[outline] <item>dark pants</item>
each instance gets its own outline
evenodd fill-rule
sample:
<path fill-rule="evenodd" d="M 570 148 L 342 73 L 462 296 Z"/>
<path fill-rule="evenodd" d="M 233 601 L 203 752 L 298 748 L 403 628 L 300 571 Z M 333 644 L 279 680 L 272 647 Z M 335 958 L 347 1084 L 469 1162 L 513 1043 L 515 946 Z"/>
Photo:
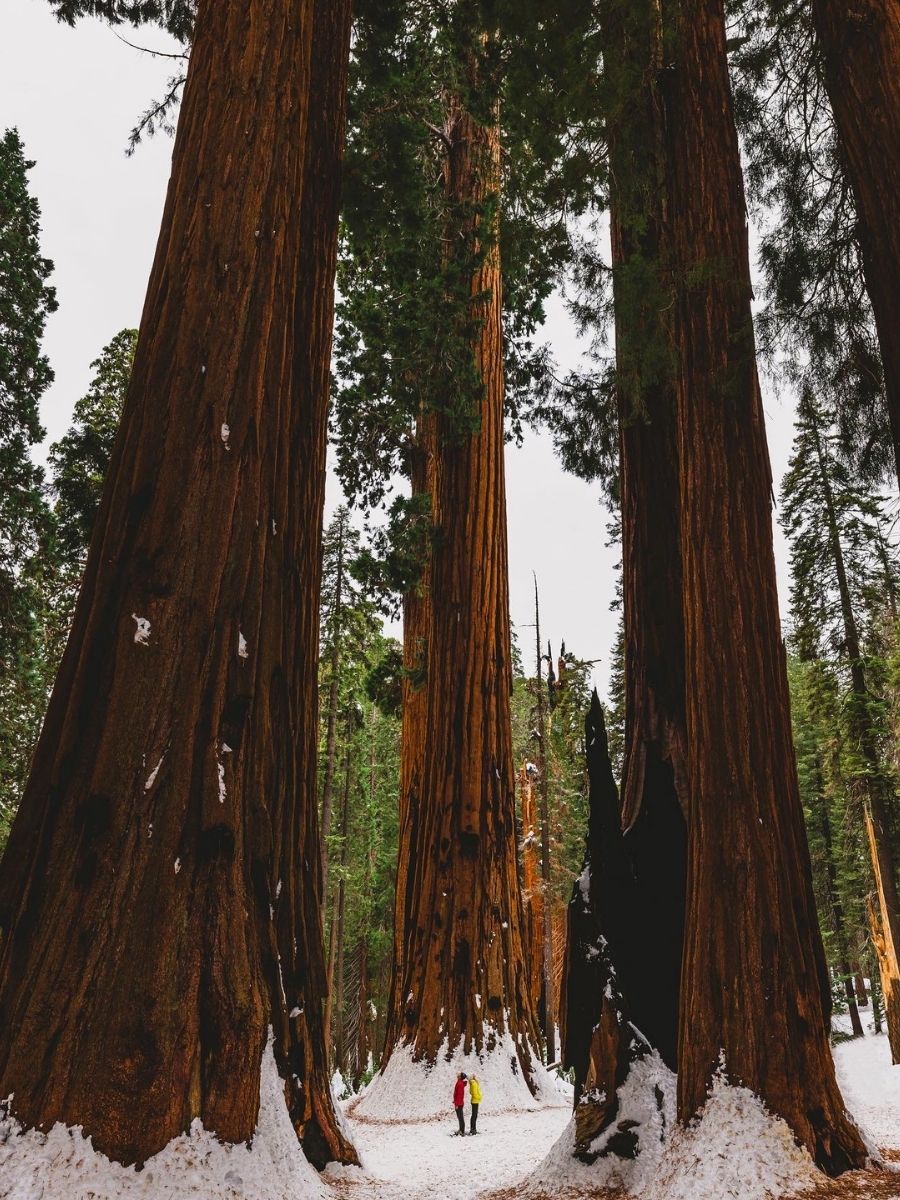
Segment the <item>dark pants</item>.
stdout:
<path fill-rule="evenodd" d="M 455 1108 L 459 1124 L 459 1133 L 465 1135 L 464 1109 L 461 1105 Z"/>
<path fill-rule="evenodd" d="M 471 1105 L 470 1132 L 472 1134 L 477 1134 L 477 1121 L 479 1104 L 473 1103 Z"/>

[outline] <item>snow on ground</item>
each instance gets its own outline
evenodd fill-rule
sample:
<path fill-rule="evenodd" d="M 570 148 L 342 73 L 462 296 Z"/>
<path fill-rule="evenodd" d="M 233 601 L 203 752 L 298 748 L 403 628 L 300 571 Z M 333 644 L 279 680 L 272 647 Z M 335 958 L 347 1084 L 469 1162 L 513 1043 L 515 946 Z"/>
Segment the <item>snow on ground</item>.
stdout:
<path fill-rule="evenodd" d="M 457 1122 L 449 1101 L 445 1103 L 445 1119 L 407 1124 L 378 1124 L 350 1119 L 354 1139 L 368 1170 L 331 1166 L 325 1174 L 340 1200 L 474 1200 L 495 1190 L 514 1187 L 545 1156 L 560 1135 L 570 1117 L 570 1105 L 560 1098 L 559 1104 L 526 1111 L 495 1113 L 486 1089 L 478 1120 L 478 1136 L 461 1138 L 452 1136 Z"/>
<path fill-rule="evenodd" d="M 588 1165 L 574 1160 L 574 1121 L 570 1122 L 562 1138 L 527 1181 L 525 1191 L 533 1196 L 587 1195 L 597 1189 L 647 1200 L 719 1200 L 723 1197 L 738 1197 L 742 1200 L 764 1200 L 816 1185 L 819 1175 L 808 1155 L 798 1148 L 786 1123 L 773 1117 L 748 1089 L 729 1085 L 722 1072 L 716 1077 L 702 1117 L 686 1130 L 675 1125 L 675 1077 L 654 1054 L 636 1064 L 619 1093 L 620 1107 L 617 1123 L 599 1137 L 590 1149 L 600 1151 L 623 1124 L 639 1136 L 640 1151 L 635 1159 L 605 1156 Z"/>
<path fill-rule="evenodd" d="M 882 1034 L 840 1043 L 833 1050 L 837 1071 L 838 1081 L 849 1111 L 858 1121 L 870 1140 L 884 1150 L 900 1150 L 900 1065 L 892 1066 L 887 1036 Z"/>
<path fill-rule="evenodd" d="M 288 1114 L 270 1040 L 262 1061 L 259 1121 L 252 1147 L 223 1145 L 196 1120 L 190 1134 L 178 1137 L 139 1171 L 116 1164 L 94 1149 L 80 1131 L 57 1124 L 46 1134 L 33 1130 L 23 1134 L 13 1118 L 0 1119 L 0 1200 L 321 1200 L 329 1194 L 321 1178 L 304 1157 Z"/>
<path fill-rule="evenodd" d="M 773 1200 L 788 1196 L 861 1200 L 900 1196 L 900 1173 L 854 1173 L 828 1183 L 796 1144 L 785 1123 L 773 1117 L 747 1089 L 731 1086 L 722 1078 L 717 1079 L 702 1118 L 689 1129 L 674 1128 L 674 1078 L 653 1055 L 640 1064 L 621 1099 L 620 1121 L 633 1121 L 644 1152 L 636 1163 L 599 1159 L 592 1167 L 579 1163 L 572 1155 L 574 1132 L 569 1106 L 496 1113 L 486 1089 L 477 1138 L 453 1138 L 455 1121 L 446 1095 L 442 1120 L 412 1122 L 359 1119 L 359 1105 L 349 1102 L 349 1123 L 367 1169 L 331 1168 L 326 1176 L 338 1200 L 522 1200 L 607 1197 L 611 1200 Z M 900 1149 L 900 1067 L 891 1067 L 886 1037 L 871 1036 L 835 1047 L 838 1075 L 848 1106 L 882 1149 Z M 399 1073 L 395 1112 L 414 1105 L 415 1075 Z"/>
<path fill-rule="evenodd" d="M 449 1054 L 446 1040 L 433 1065 L 412 1061 L 412 1047 L 401 1046 L 394 1050 L 383 1072 L 378 1072 L 354 1106 L 354 1115 L 370 1121 L 392 1122 L 427 1121 L 446 1114 L 459 1072 L 477 1076 L 494 1112 L 518 1110 L 532 1111 L 547 1103 L 557 1104 L 559 1095 L 555 1081 L 557 1077 L 547 1072 L 537 1055 L 532 1052 L 531 1057 L 537 1094 L 533 1097 L 519 1068 L 517 1049 L 508 1030 L 497 1033 L 495 1047 L 481 1056 L 474 1052 L 464 1054 L 461 1048 Z"/>

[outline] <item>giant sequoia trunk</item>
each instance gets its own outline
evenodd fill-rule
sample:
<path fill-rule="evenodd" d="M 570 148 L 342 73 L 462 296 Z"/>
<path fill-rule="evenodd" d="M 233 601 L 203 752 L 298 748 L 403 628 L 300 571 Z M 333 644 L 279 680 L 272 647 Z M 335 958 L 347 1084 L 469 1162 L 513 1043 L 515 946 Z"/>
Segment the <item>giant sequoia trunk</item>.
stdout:
<path fill-rule="evenodd" d="M 394 1015 L 387 1056 L 401 1039 L 410 1043 L 415 1058 L 433 1060 L 445 1039 L 465 1052 L 493 1049 L 499 1030 L 512 1033 L 526 1080 L 530 1074 L 530 1048 L 538 1042 L 523 956 L 521 899 L 517 879 L 514 792 L 510 716 L 511 679 L 504 474 L 504 382 L 501 325 L 501 275 L 496 229 L 489 226 L 485 211 L 500 189 L 500 142 L 497 124 L 481 124 L 452 98 L 445 126 L 446 143 L 445 190 L 451 211 L 462 216 L 461 235 L 452 241 L 453 253 L 475 253 L 465 327 L 472 330 L 472 356 L 480 386 L 476 433 L 461 429 L 451 412 L 435 413 L 435 514 L 438 531 L 431 557 L 424 768 L 417 812 L 408 823 L 397 882 L 403 886 L 401 986 L 393 990 L 403 1009 Z"/>
<path fill-rule="evenodd" d="M 746 1085 L 786 1120 L 820 1165 L 833 1174 L 866 1161 L 862 1139 L 848 1118 L 835 1079 L 827 1032 L 827 977 L 812 893 L 811 873 L 791 739 L 785 657 L 780 637 L 770 512 L 771 480 L 755 361 L 745 203 L 729 86 L 722 0 L 676 0 L 669 67 L 662 81 L 666 96 L 672 262 L 675 278 L 675 333 L 688 760 L 689 777 L 687 906 L 681 996 L 678 1090 L 680 1119 L 688 1120 L 702 1107 L 721 1056 L 729 1078 Z"/>
<path fill-rule="evenodd" d="M 412 902 L 410 890 L 414 880 L 409 873 L 411 851 L 417 835 L 425 757 L 427 714 L 427 695 L 424 684 L 427 673 L 431 611 L 430 600 L 430 551 L 426 551 L 426 560 L 421 579 L 403 598 L 403 660 L 398 849 L 394 907 L 394 949 L 387 1016 L 385 1045 L 388 1051 L 406 1035 L 403 1014 L 405 1006 L 404 965 L 408 956 L 407 941 L 410 931 L 406 916 Z M 436 520 L 435 474 L 436 466 L 433 439 L 434 416 L 422 410 L 418 418 L 411 458 L 411 490 L 413 497 L 429 495 L 432 523 Z"/>
<path fill-rule="evenodd" d="M 900 175 L 900 5 L 894 0 L 812 0 L 811 11 L 843 160 L 856 205 L 857 227 L 866 285 L 872 305 L 881 350 L 897 470 L 900 478 L 900 338 L 897 333 L 900 316 L 900 201 L 896 182 Z"/>
<path fill-rule="evenodd" d="M 199 1118 L 225 1142 L 243 1142 L 254 1134 L 259 1104 L 260 1065 L 270 1026 L 291 1117 L 313 1162 L 354 1156 L 337 1127 L 328 1084 L 321 1014 L 324 985 L 315 781 L 318 588 L 339 161 L 350 8 L 343 0 L 254 0 L 242 6 L 202 0 L 174 155 L 173 170 L 128 396 L 70 639 L 3 868 L 0 892 L 0 1091 L 24 1126 L 81 1125 L 97 1149 L 123 1163 L 143 1162 Z"/>
<path fill-rule="evenodd" d="M 688 808 L 682 613 L 679 602 L 682 580 L 678 501 L 679 489 L 675 402 L 670 367 L 670 287 L 659 262 L 667 257 L 664 244 L 664 113 L 652 80 L 662 56 L 655 4 L 608 5 L 604 21 L 607 74 L 622 96 L 608 127 L 611 227 L 618 387 L 625 650 L 625 741 L 622 786 L 622 818 L 638 888 L 633 893 L 635 932 L 645 949 L 623 973 L 621 984 L 628 996 L 633 1021 L 670 1067 L 675 1068 L 686 861 L 684 818 Z"/>

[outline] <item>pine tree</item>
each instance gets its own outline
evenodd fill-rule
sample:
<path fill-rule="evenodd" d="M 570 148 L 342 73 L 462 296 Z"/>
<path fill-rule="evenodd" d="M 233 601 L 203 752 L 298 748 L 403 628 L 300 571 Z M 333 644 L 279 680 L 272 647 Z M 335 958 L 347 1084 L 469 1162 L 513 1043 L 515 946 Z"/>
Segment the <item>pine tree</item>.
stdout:
<path fill-rule="evenodd" d="M 898 478 L 900 474 L 900 348 L 895 332 L 900 314 L 900 204 L 893 182 L 900 171 L 900 13 L 894 0 L 868 0 L 851 6 L 836 0 L 811 0 L 811 13 L 822 64 L 822 74 L 832 108 L 842 164 L 854 196 L 857 223 L 855 232 L 859 243 L 865 280 L 879 337 Z"/>
<path fill-rule="evenodd" d="M 880 337 L 869 296 L 864 233 L 826 84 L 825 60 L 816 36 L 812 4 L 784 4 L 779 0 L 733 0 L 730 7 L 733 23 L 730 62 L 736 93 L 736 113 L 748 159 L 747 188 L 760 232 L 759 265 L 764 284 L 764 304 L 757 320 L 760 349 L 769 367 L 793 380 L 811 369 L 817 395 L 835 406 L 843 453 L 872 480 L 896 471 L 897 462 L 886 393 L 886 365 L 895 353 L 882 328 Z"/>
<path fill-rule="evenodd" d="M 313 1163 L 356 1157 L 337 1126 L 329 1089 L 321 1009 L 324 986 L 315 774 L 318 601 L 338 180 L 349 35 L 349 3 L 254 0 L 247 11 L 202 0 L 173 160 L 173 171 L 122 423 L 99 511 L 73 626 L 27 787 L 4 858 L 0 894 L 0 1082 L 23 1126 L 79 1125 L 100 1151 L 122 1163 L 142 1163 L 199 1118 L 225 1142 L 247 1142 L 256 1128 L 261 1059 L 271 1030 L 290 1116 Z"/>
<path fill-rule="evenodd" d="M 792 546 L 792 607 L 796 623 L 795 638 L 803 656 L 812 659 L 828 654 L 839 660 L 849 683 L 845 717 L 849 748 L 856 762 L 850 770 L 869 837 L 885 947 L 882 982 L 893 1058 L 900 1062 L 900 907 L 897 868 L 892 845 L 892 808 L 894 787 L 886 766 L 874 708 L 878 704 L 870 685 L 861 629 L 861 616 L 873 609 L 873 598 L 883 586 L 882 561 L 877 549 L 885 516 L 880 501 L 862 491 L 834 453 L 835 436 L 827 418 L 808 387 L 801 394 L 794 452 L 784 483 L 782 521 Z"/>
<path fill-rule="evenodd" d="M 34 164 L 27 160 L 19 134 L 13 128 L 0 138 L 0 666 L 0 848 L 5 841 L 8 827 L 22 791 L 44 707 L 47 684 L 42 633 L 43 584 L 50 531 L 50 515 L 43 488 L 44 473 L 32 460 L 31 451 L 45 436 L 39 420 L 39 400 L 54 378 L 41 346 L 47 317 L 56 310 L 55 290 L 47 283 L 53 267 L 40 251 L 40 208 L 29 192 L 28 171 Z"/>

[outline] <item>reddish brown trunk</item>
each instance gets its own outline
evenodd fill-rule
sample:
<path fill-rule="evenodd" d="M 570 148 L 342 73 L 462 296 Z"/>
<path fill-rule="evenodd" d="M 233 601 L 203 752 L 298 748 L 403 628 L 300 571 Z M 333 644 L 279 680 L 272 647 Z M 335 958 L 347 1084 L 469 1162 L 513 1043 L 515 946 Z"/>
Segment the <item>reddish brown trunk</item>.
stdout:
<path fill-rule="evenodd" d="M 408 956 L 407 939 L 410 931 L 405 918 L 411 904 L 410 857 L 417 835 L 426 743 L 427 701 L 425 682 L 427 673 L 431 611 L 430 590 L 430 564 L 427 560 L 419 585 L 404 596 L 403 619 L 403 661 L 398 850 L 394 908 L 394 948 L 385 1042 L 387 1052 L 405 1036 L 403 1017 L 405 995 L 403 991 L 404 965 Z M 421 412 L 418 419 L 412 456 L 411 491 L 413 496 L 429 495 L 431 499 L 431 521 L 436 519 L 435 475 L 436 467 L 433 440 L 434 419 L 430 413 Z"/>
<path fill-rule="evenodd" d="M 867 810 L 865 815 L 867 832 L 874 871 L 876 888 L 875 895 L 867 898 L 868 918 L 880 976 L 884 1010 L 893 1064 L 900 1064 L 900 963 L 897 944 L 891 935 L 890 928 L 885 920 L 889 907 L 885 892 L 885 875 L 878 849 L 879 836 L 871 812 Z"/>
<path fill-rule="evenodd" d="M 670 171 L 669 215 L 676 290 L 675 318 L 689 779 L 687 908 L 681 994 L 678 1093 L 680 1119 L 689 1120 L 702 1106 L 721 1057 L 729 1078 L 750 1088 L 787 1122 L 821 1167 L 832 1173 L 865 1163 L 865 1146 L 847 1115 L 836 1082 L 826 1031 L 824 960 L 812 893 L 811 874 L 791 740 L 786 668 L 779 626 L 770 510 L 771 480 L 755 361 L 745 203 L 729 86 L 722 0 L 682 0 L 674 5 L 673 44 L 665 80 Z"/>
<path fill-rule="evenodd" d="M 354 1157 L 337 1128 L 330 1100 L 319 1004 L 324 989 L 315 788 L 317 610 L 339 152 L 349 34 L 349 4 L 255 0 L 243 9 L 202 0 L 174 154 L 173 171 L 130 387 L 70 640 L 6 858 L 0 900 L 0 1090 L 25 1126 L 81 1125 L 100 1151 L 121 1162 L 142 1162 L 199 1118 L 225 1142 L 251 1138 L 258 1113 L 260 1060 L 271 1025 L 291 1116 L 313 1161 Z"/>
<path fill-rule="evenodd" d="M 605 27 L 611 78 L 627 98 L 609 129 L 611 232 L 616 328 L 622 516 L 625 685 L 625 742 L 622 784 L 622 818 L 638 888 L 634 895 L 636 930 L 645 952 L 623 967 L 621 981 L 633 1021 L 670 1067 L 675 1067 L 686 861 L 684 816 L 689 802 L 684 685 L 684 631 L 680 604 L 682 575 L 678 501 L 679 480 L 674 389 L 666 362 L 671 338 L 671 284 L 660 276 L 659 261 L 668 257 L 664 237 L 665 122 L 660 99 L 650 82 L 662 55 L 656 6 L 636 4 L 626 13 L 607 13 Z"/>
<path fill-rule="evenodd" d="M 811 11 L 842 156 L 856 205 L 857 227 L 866 285 L 872 305 L 884 366 L 885 382 L 897 468 L 900 477 L 900 338 L 896 335 L 900 318 L 900 201 L 896 182 L 900 175 L 900 4 L 895 0 L 812 0 Z"/>
<path fill-rule="evenodd" d="M 435 489 L 438 532 L 431 561 L 431 621 L 428 644 L 426 756 L 418 815 L 412 831 L 405 892 L 403 985 L 396 994 L 405 998 L 402 1029 L 417 1058 L 433 1059 L 445 1037 L 466 1051 L 490 1048 L 492 1031 L 508 1027 L 514 1039 L 522 1033 L 520 1064 L 527 1080 L 530 1074 L 529 1046 L 537 1045 L 537 1030 L 527 984 L 522 941 L 523 920 L 516 865 L 515 810 L 510 717 L 511 679 L 504 474 L 504 390 L 499 252 L 493 230 L 471 281 L 472 308 L 479 319 L 472 354 L 482 387 L 477 434 L 461 433 L 449 414 L 436 417 L 435 445 L 439 459 Z M 454 100 L 447 119 L 446 195 L 454 211 L 469 212 L 488 201 L 500 186 L 500 143 L 497 125 L 482 126 Z"/>

